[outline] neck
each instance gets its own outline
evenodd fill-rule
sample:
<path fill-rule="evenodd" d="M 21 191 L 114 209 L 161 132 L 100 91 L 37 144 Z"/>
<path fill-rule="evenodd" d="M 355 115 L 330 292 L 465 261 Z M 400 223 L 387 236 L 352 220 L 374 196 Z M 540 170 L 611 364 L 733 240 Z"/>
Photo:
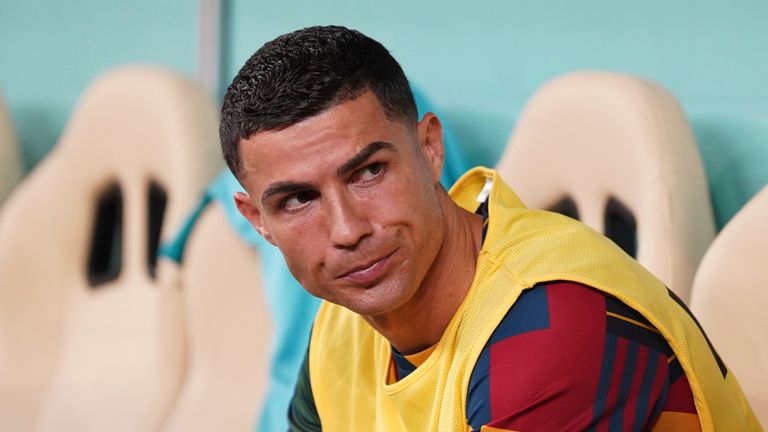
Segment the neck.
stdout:
<path fill-rule="evenodd" d="M 442 209 L 445 216 L 443 243 L 428 273 L 415 296 L 396 310 L 380 316 L 365 316 L 366 320 L 400 352 L 404 354 L 412 354 L 423 350 L 437 343 L 451 320 L 465 298 L 474 278 L 476 263 L 482 244 L 482 220 L 481 216 L 468 212 L 454 204 L 443 190 L 440 196 Z"/>

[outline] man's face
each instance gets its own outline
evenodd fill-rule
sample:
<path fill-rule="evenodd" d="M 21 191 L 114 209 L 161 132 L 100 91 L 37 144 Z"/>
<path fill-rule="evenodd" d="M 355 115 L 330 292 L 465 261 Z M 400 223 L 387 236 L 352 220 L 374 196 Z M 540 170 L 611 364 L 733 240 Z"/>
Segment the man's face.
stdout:
<path fill-rule="evenodd" d="M 377 316 L 393 311 L 415 297 L 442 244 L 444 228 L 438 181 L 443 158 L 441 123 L 430 113 L 414 128 L 387 118 L 374 94 L 369 91 L 353 100 L 341 103 L 320 114 L 281 130 L 260 132 L 240 142 L 240 150 L 245 174 L 243 184 L 249 195 L 239 194 L 235 197 L 239 210 L 265 238 L 280 249 L 293 275 L 308 292 L 364 315 Z"/>

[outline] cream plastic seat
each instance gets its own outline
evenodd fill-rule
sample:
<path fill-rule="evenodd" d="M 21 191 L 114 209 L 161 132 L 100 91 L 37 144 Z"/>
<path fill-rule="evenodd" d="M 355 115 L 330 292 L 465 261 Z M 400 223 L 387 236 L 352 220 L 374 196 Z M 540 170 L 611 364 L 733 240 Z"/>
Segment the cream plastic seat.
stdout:
<path fill-rule="evenodd" d="M 262 289 L 262 278 L 257 250 L 244 242 L 235 232 L 227 220 L 223 208 L 213 200 L 205 209 L 188 237 L 181 268 L 189 342 L 189 366 L 181 394 L 164 430 L 168 432 L 221 431 L 251 431 L 264 398 L 268 379 L 268 362 L 272 327 Z"/>
<path fill-rule="evenodd" d="M 195 84 L 174 72 L 147 66 L 130 66 L 111 71 L 96 79 L 79 102 L 57 146 L 18 187 L 0 214 L 0 430 L 85 431 L 156 431 L 177 395 L 184 370 L 182 300 L 174 267 L 155 264 L 158 241 L 175 232 L 208 183 L 221 167 L 217 143 L 217 115 L 214 105 Z"/>
<path fill-rule="evenodd" d="M 13 129 L 11 119 L 4 102 L 2 93 L 0 91 L 0 207 L 7 197 L 20 180 L 22 175 L 22 168 L 18 150 L 18 146 Z"/>
<path fill-rule="evenodd" d="M 733 217 L 717 236 L 705 255 L 695 277 L 691 299 L 691 309 L 730 370 L 734 373 L 758 418 L 763 425 L 768 425 L 768 337 L 765 332 L 768 327 L 768 249 L 768 186 L 765 186 Z"/>
<path fill-rule="evenodd" d="M 689 124 L 680 106 L 669 92 L 653 82 L 620 73 L 583 71 L 568 74 L 548 82 L 534 95 L 525 108 L 498 165 L 502 177 L 506 179 L 529 207 L 555 210 L 577 218 L 611 238 L 659 278 L 681 298 L 687 302 L 695 270 L 715 232 L 705 173 Z"/>

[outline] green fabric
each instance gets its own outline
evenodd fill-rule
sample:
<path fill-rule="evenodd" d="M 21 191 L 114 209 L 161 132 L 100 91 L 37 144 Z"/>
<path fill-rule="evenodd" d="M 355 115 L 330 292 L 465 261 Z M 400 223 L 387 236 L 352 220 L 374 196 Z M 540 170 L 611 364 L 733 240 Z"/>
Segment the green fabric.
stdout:
<path fill-rule="evenodd" d="M 309 372 L 308 353 L 308 349 L 304 357 L 296 384 L 293 397 L 290 404 L 288 412 L 289 431 L 294 432 L 318 432 L 322 430 L 320 419 L 317 410 L 312 392 Z"/>
<path fill-rule="evenodd" d="M 205 209 L 211 202 L 212 196 L 206 191 L 194 210 L 192 211 L 175 237 L 170 241 L 161 245 L 158 251 L 158 255 L 170 259 L 178 264 L 182 264 L 187 241 L 191 232 Z"/>
<path fill-rule="evenodd" d="M 707 175 L 717 229 L 719 230 L 764 186 L 768 183 L 768 119 L 727 116 L 711 114 L 693 117 L 692 123 Z"/>

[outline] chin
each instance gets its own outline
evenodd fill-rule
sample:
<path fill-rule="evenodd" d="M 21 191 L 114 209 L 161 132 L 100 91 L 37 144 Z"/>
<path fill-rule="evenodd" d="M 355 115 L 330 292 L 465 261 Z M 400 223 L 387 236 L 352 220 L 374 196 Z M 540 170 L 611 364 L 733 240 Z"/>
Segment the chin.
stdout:
<path fill-rule="evenodd" d="M 369 288 L 357 288 L 362 292 L 356 292 L 354 296 L 343 299 L 336 303 L 341 305 L 349 309 L 354 312 L 364 316 L 378 316 L 385 315 L 396 310 L 405 304 L 414 294 L 400 285 L 394 287 L 385 285 L 379 285 Z"/>

